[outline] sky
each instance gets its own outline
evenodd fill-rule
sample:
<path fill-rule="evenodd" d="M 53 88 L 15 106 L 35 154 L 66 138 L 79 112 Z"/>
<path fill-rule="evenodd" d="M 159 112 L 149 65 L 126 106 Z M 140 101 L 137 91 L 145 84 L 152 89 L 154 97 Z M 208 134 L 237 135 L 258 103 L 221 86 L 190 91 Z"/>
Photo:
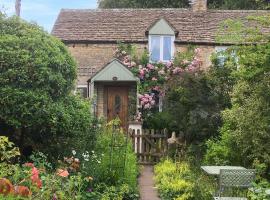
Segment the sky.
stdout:
<path fill-rule="evenodd" d="M 79 8 L 88 9 L 92 9 L 97 8 L 97 0 L 21 0 L 21 17 L 26 20 L 32 22 L 36 22 L 46 30 L 49 32 L 51 32 L 54 23 L 59 13 L 61 8 L 70 8 L 75 9 Z M 8 16 L 14 15 L 15 13 L 15 0 L 0 0 L 0 10 L 5 12 Z"/>

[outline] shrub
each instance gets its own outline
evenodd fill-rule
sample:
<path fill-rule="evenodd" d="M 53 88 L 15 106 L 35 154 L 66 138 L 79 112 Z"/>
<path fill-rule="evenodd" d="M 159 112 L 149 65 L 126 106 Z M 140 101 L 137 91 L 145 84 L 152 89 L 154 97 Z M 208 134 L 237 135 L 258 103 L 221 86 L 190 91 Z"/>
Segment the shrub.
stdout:
<path fill-rule="evenodd" d="M 155 172 L 155 182 L 161 197 L 164 200 L 199 200 L 197 199 L 204 200 L 208 200 L 212 199 L 213 183 L 206 177 L 202 175 L 199 171 L 192 167 L 187 162 L 175 163 L 168 159 L 163 161 L 156 165 L 154 170 Z"/>
<path fill-rule="evenodd" d="M 171 81 L 169 86 L 170 90 L 167 92 L 164 105 L 164 111 L 168 112 L 170 116 L 169 128 L 174 131 L 182 133 L 186 142 L 189 144 L 196 142 L 202 142 L 214 135 L 217 135 L 218 131 L 218 128 L 221 123 L 220 116 L 220 112 L 223 107 L 223 102 L 221 106 L 219 94 L 215 93 L 206 75 L 202 71 L 197 73 L 185 73 L 180 76 L 182 77 L 176 77 L 174 81 Z"/>
<path fill-rule="evenodd" d="M 38 150 L 47 151 L 51 157 L 59 154 L 71 146 L 82 146 L 78 140 L 86 141 L 89 147 L 95 138 L 92 126 L 92 116 L 90 112 L 90 103 L 72 95 L 76 78 L 76 64 L 68 50 L 63 43 L 46 32 L 35 24 L 29 23 L 17 17 L 6 17 L 0 14 L 0 58 L 1 62 L 0 73 L 0 130 L 4 127 L 8 127 L 13 134 L 11 136 L 15 143 L 21 148 L 22 152 L 26 144 Z"/>

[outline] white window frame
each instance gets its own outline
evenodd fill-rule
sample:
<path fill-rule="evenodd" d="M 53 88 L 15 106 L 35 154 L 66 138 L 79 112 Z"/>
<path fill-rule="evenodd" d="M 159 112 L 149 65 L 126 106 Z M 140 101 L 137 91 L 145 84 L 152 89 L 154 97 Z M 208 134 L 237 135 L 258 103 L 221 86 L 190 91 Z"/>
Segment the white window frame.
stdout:
<path fill-rule="evenodd" d="M 150 57 L 149 55 L 149 61 L 152 63 L 157 61 L 152 61 L 151 58 L 151 41 L 152 37 L 160 37 L 160 51 L 159 60 L 156 62 L 169 62 L 173 60 L 174 58 L 175 47 L 174 43 L 175 39 L 175 36 L 169 35 L 156 35 L 152 34 L 148 36 L 148 45 L 149 53 Z M 164 54 L 163 56 L 164 51 L 163 53 L 164 45 L 163 47 L 164 41 L 164 37 L 171 37 L 171 60 L 163 60 L 163 59 Z"/>
<path fill-rule="evenodd" d="M 89 95 L 89 91 L 87 90 L 88 86 L 86 85 L 77 85 L 75 90 L 74 93 L 75 94 L 77 94 L 78 89 L 81 88 L 86 88 L 87 92 L 87 97 L 86 97 L 87 99 Z"/>

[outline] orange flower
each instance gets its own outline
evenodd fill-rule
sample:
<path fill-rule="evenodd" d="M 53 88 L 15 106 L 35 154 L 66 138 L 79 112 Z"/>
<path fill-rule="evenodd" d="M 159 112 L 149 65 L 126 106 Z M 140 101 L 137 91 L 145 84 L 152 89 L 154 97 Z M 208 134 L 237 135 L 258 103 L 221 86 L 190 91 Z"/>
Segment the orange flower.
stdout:
<path fill-rule="evenodd" d="M 57 175 L 63 177 L 68 177 L 69 175 L 68 171 L 66 170 L 61 169 L 57 169 Z"/>
<path fill-rule="evenodd" d="M 3 194 L 5 196 L 9 194 L 14 194 L 14 188 L 12 184 L 8 179 L 2 178 L 0 180 L 0 194 Z"/>
<path fill-rule="evenodd" d="M 24 186 L 15 186 L 15 194 L 16 194 L 23 197 L 28 197 L 32 195 L 32 193 L 28 187 Z"/>

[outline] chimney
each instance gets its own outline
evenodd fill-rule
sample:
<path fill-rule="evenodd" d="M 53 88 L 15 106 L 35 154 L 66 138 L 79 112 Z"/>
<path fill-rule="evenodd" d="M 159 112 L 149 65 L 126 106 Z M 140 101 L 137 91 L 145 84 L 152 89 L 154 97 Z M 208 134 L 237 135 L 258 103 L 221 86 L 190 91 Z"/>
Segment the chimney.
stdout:
<path fill-rule="evenodd" d="M 17 16 L 20 17 L 21 7 L 21 0 L 16 0 L 15 5 L 15 11 Z"/>
<path fill-rule="evenodd" d="M 202 12 L 207 11 L 207 0 L 189 0 L 190 2 L 191 7 L 193 12 Z"/>

